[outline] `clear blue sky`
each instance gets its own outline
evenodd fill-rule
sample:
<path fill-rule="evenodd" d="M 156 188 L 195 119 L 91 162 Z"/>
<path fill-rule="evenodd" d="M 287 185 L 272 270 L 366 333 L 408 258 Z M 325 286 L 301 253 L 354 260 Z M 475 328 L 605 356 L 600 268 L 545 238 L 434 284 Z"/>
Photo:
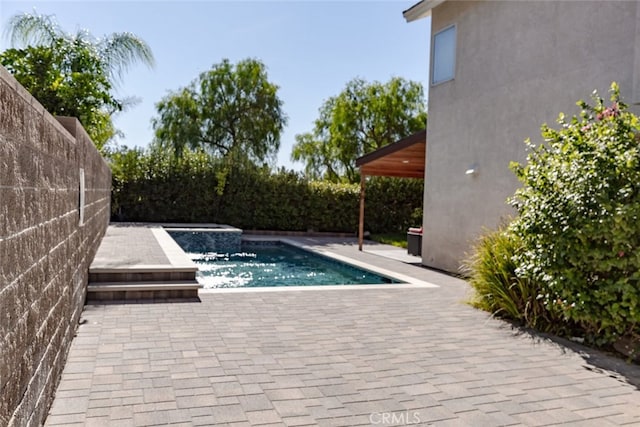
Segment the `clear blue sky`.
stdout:
<path fill-rule="evenodd" d="M 11 15 L 36 9 L 38 13 L 55 15 L 62 28 L 69 33 L 85 27 L 97 37 L 113 32 L 130 31 L 141 37 L 152 47 L 157 63 L 154 70 L 139 65 L 126 74 L 118 90 L 118 96 L 134 96 L 142 99 L 139 104 L 116 119 L 116 126 L 126 134 L 119 142 L 129 146 L 145 146 L 154 138 L 150 122 L 155 113 L 155 104 L 169 91 L 185 86 L 200 73 L 226 57 L 233 62 L 249 57 L 261 59 L 268 68 L 269 79 L 280 87 L 279 93 L 290 121 L 282 137 L 278 165 L 299 169 L 303 165 L 291 163 L 290 155 L 295 135 L 311 130 L 319 108 L 324 100 L 339 93 L 351 78 L 360 77 L 370 81 L 385 81 L 394 76 L 420 81 L 427 90 L 430 18 L 407 24 L 401 13 L 418 0 L 372 1 L 203 1 L 188 2 L 168 1 L 0 1 L 0 26 L 4 27 Z M 0 40 L 0 49 L 8 48 L 8 39 Z"/>

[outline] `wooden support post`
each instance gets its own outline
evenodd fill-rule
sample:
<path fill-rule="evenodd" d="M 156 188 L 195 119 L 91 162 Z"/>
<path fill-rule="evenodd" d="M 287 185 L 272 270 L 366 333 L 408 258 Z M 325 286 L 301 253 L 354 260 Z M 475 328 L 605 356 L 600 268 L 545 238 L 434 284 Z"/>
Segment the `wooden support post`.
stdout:
<path fill-rule="evenodd" d="M 361 178 L 360 201 L 359 224 L 358 241 L 359 247 L 359 251 L 363 251 L 364 227 L 364 218 L 365 196 L 365 175 L 361 171 Z"/>

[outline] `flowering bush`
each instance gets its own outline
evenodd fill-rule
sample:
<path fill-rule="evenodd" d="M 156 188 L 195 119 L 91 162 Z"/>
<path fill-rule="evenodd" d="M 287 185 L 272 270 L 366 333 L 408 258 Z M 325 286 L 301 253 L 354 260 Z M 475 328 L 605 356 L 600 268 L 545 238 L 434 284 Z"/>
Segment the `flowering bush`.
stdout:
<path fill-rule="evenodd" d="M 508 227 L 520 240 L 521 246 L 514 256 L 517 276 L 536 282 L 542 290 L 538 297 L 553 312 L 559 311 L 568 320 L 581 326 L 589 343 L 606 346 L 623 336 L 639 337 L 640 327 L 640 120 L 621 102 L 617 83 L 611 85 L 611 105 L 607 107 L 597 93 L 593 93 L 594 106 L 580 100 L 581 114 L 568 119 L 561 114 L 558 121 L 562 129 L 554 130 L 545 125 L 541 128 L 544 144 L 537 147 L 527 140 L 530 152 L 525 165 L 513 164 L 512 168 L 523 185 L 510 201 L 520 214 Z"/>

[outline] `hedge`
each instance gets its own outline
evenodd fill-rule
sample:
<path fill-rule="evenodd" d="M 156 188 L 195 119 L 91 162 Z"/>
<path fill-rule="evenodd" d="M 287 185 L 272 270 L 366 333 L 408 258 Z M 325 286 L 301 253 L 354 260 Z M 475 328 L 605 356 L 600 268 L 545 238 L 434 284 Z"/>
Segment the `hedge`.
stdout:
<path fill-rule="evenodd" d="M 276 172 L 250 165 L 231 167 L 202 153 L 188 153 L 179 160 L 167 153 L 130 150 L 113 155 L 111 160 L 113 173 L 112 221 L 176 222 L 197 222 L 222 223 L 251 230 L 356 232 L 358 225 L 360 187 L 355 184 L 337 184 L 321 181 L 308 181 L 298 173 L 282 169 Z M 374 233 L 401 232 L 412 226 L 421 226 L 422 212 L 423 180 L 413 179 L 370 178 L 367 183 L 365 229 Z"/>

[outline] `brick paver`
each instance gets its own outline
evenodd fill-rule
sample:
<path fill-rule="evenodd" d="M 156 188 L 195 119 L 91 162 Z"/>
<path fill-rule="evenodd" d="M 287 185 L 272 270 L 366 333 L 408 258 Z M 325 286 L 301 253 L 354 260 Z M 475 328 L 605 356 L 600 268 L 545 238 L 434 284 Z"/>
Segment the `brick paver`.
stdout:
<path fill-rule="evenodd" d="M 151 227 L 141 227 L 134 224 L 113 224 L 108 227 L 104 237 L 93 261 L 93 266 L 104 267 L 124 266 L 142 264 L 150 265 L 163 264 L 171 264 L 153 233 Z"/>
<path fill-rule="evenodd" d="M 309 244 L 439 285 L 435 288 L 390 288 L 221 293 L 202 293 L 200 303 L 87 305 L 46 425 L 152 425 L 309 426 L 400 425 L 407 424 L 446 426 L 551 425 L 640 425 L 640 368 L 592 351 L 572 349 L 538 336 L 523 333 L 464 304 L 469 285 L 449 276 L 366 253 L 359 253 L 351 243 L 309 238 Z"/>

